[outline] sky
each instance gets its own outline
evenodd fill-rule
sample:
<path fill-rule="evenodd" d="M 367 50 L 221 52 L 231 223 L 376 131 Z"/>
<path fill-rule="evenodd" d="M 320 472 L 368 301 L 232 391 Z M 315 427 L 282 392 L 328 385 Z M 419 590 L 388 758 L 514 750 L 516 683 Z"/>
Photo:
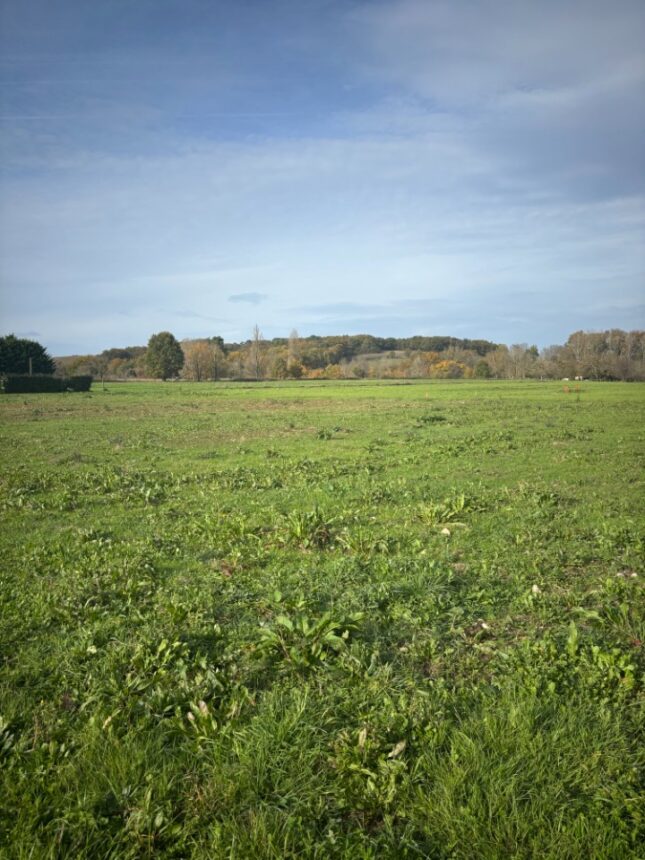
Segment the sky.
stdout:
<path fill-rule="evenodd" d="M 128 0 L 2 0 L 0 18 L 0 332 L 40 340 L 52 355 L 98 352 L 107 347 L 145 344 L 152 333 L 169 329 L 180 339 L 221 335 L 227 341 L 246 340 L 256 322 L 267 338 L 299 334 L 447 335 L 544 346 L 564 342 L 572 331 L 645 327 L 645 4 L 640 0 Z"/>

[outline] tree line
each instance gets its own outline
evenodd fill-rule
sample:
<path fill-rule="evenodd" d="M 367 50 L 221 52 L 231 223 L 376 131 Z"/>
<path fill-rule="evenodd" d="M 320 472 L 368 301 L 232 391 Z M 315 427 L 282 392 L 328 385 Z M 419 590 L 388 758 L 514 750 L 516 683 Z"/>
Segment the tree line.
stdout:
<path fill-rule="evenodd" d="M 178 341 L 171 332 L 160 332 L 151 336 L 147 345 L 108 349 L 97 355 L 69 356 L 52 360 L 40 344 L 8 336 L 0 339 L 0 373 L 29 373 L 29 358 L 34 373 L 55 373 L 59 375 L 90 374 L 100 379 L 175 378 L 197 381 L 230 379 L 487 378 L 583 378 L 599 380 L 645 380 L 645 332 L 613 329 L 602 332 L 575 331 L 564 344 L 541 349 L 527 344 L 499 345 L 490 341 L 441 337 L 380 338 L 369 335 L 317 336 L 300 337 L 295 329 L 285 338 L 265 339 L 256 324 L 248 340 L 241 342 L 225 342 L 221 336 Z"/>

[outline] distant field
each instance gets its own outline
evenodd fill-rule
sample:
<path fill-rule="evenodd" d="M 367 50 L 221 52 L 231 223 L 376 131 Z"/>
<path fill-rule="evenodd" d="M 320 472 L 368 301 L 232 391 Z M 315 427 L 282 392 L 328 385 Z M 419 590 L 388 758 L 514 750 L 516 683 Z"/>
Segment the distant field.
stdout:
<path fill-rule="evenodd" d="M 641 858 L 645 837 L 643 727 L 645 384 L 468 381 L 408 383 L 364 381 L 242 384 L 105 384 L 86 394 L 0 396 L 2 446 L 0 615 L 0 857 L 7 858 L 370 858 L 633 858 Z"/>

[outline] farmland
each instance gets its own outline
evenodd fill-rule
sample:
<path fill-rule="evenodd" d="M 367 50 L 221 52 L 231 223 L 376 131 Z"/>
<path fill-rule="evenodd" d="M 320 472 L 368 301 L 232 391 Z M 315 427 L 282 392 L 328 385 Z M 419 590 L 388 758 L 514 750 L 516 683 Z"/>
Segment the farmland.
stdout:
<path fill-rule="evenodd" d="M 0 732 L 0 856 L 22 858 L 523 858 L 637 858 L 643 836 L 643 612 L 645 388 L 639 384 L 476 381 L 238 384 L 96 384 L 89 394 L 5 395 L 0 402 L 2 465 Z"/>

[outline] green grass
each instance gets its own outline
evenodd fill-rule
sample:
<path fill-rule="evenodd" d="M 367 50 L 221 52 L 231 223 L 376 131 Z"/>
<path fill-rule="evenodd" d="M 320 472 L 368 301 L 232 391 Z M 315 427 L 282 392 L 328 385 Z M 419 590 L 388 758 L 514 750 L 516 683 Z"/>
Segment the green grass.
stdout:
<path fill-rule="evenodd" d="M 6 395 L 0 400 L 3 464 L 0 502 L 3 515 L 0 626 L 0 856 L 10 858 L 501 858 L 641 858 L 644 832 L 643 781 L 643 482 L 645 386 L 585 383 L 566 393 L 561 383 L 514 382 L 214 384 L 110 384 L 86 394 Z"/>

